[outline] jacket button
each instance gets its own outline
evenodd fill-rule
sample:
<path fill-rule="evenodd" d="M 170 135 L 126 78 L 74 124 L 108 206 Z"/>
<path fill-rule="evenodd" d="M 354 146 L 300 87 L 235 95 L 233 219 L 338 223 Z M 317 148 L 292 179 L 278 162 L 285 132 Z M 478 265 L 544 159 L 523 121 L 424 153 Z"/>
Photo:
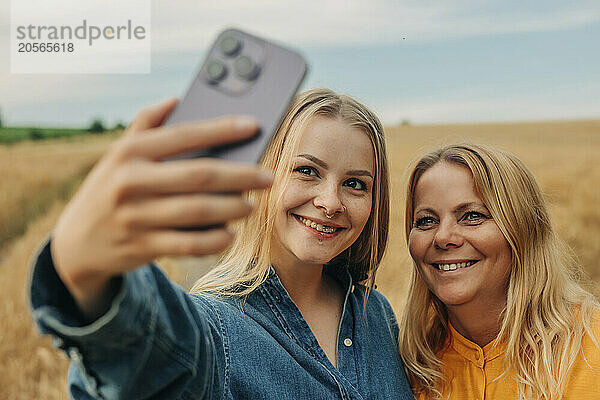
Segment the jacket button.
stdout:
<path fill-rule="evenodd" d="M 346 338 L 345 340 L 344 338 L 344 345 L 348 347 L 350 347 L 352 344 L 352 340 L 350 338 Z"/>

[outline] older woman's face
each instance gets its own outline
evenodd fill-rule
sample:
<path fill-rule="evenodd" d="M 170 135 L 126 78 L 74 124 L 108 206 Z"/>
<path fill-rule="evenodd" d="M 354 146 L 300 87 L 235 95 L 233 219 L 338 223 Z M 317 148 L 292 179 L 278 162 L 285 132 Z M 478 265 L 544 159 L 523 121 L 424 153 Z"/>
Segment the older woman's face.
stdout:
<path fill-rule="evenodd" d="M 511 262 L 511 251 L 509 245 L 489 212 L 476 192 L 471 172 L 463 166 L 445 162 L 439 162 L 424 173 L 417 183 L 414 198 L 414 208 L 413 227 L 409 236 L 409 249 L 421 276 L 431 291 L 445 304 L 449 307 L 469 305 L 478 308 L 487 306 L 492 312 L 505 304 L 508 279 Z"/>

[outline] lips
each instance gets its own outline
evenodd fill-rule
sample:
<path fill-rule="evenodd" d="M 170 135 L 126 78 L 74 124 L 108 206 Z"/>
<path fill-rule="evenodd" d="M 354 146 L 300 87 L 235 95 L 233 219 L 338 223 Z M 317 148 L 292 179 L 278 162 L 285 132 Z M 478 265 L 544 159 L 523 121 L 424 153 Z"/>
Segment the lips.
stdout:
<path fill-rule="evenodd" d="M 436 263 L 430 263 L 433 267 L 441 271 L 456 271 L 454 270 L 469 268 L 480 260 L 465 260 L 463 261 L 440 261 Z"/>
<path fill-rule="evenodd" d="M 328 223 L 324 223 L 323 221 L 316 219 L 312 219 L 304 217 L 299 215 L 293 214 L 293 215 L 299 222 L 308 227 L 320 233 L 325 234 L 333 234 L 345 228 L 342 227 L 336 224 Z"/>

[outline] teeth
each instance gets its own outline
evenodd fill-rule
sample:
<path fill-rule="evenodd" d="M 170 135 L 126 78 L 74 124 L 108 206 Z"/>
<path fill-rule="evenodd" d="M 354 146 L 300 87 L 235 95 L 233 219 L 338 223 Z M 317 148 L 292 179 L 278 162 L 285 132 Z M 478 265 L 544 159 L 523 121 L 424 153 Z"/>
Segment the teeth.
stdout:
<path fill-rule="evenodd" d="M 305 224 L 305 225 L 314 229 L 320 232 L 328 233 L 332 233 L 336 231 L 336 228 L 320 224 L 317 223 L 308 219 L 301 217 L 299 217 L 300 221 Z"/>
<path fill-rule="evenodd" d="M 436 265 L 438 269 L 446 271 L 450 271 L 462 268 L 466 268 L 472 265 L 477 261 L 468 261 L 470 262 L 466 262 L 447 264 L 433 264 Z"/>

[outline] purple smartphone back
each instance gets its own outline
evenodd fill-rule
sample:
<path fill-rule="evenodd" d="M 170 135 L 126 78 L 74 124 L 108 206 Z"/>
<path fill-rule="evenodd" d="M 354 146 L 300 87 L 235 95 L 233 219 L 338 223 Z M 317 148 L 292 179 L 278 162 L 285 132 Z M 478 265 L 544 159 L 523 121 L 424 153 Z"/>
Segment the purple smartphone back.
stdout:
<path fill-rule="evenodd" d="M 259 122 L 261 129 L 259 134 L 250 141 L 240 144 L 212 149 L 179 157 L 184 158 L 203 156 L 212 156 L 232 161 L 258 163 L 272 136 L 278 127 L 292 99 L 303 80 L 308 67 L 302 56 L 296 52 L 235 29 L 227 29 L 219 35 L 185 96 L 166 121 L 166 125 L 214 118 L 229 115 L 241 114 L 254 116 Z M 246 54 L 245 50 L 257 62 L 258 74 L 254 79 L 239 79 L 234 73 L 235 61 Z M 225 37 L 242 40 L 242 47 L 236 57 L 224 54 L 220 44 Z M 221 82 L 217 83 L 207 78 L 207 68 L 213 68 L 208 64 L 216 60 L 228 70 Z M 226 50 L 232 50 L 230 45 Z"/>

